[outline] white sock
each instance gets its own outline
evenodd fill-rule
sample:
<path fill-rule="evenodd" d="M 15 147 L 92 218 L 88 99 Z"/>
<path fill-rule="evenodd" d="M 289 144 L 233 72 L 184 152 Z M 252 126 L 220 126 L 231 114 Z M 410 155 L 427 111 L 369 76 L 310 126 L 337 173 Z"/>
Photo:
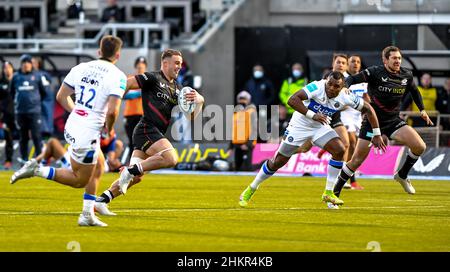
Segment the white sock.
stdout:
<path fill-rule="evenodd" d="M 56 170 L 54 167 L 44 166 L 38 166 L 38 167 L 35 172 L 35 176 L 37 176 L 50 180 L 54 180 L 55 174 L 56 174 Z"/>
<path fill-rule="evenodd" d="M 328 191 L 332 191 L 337 181 L 338 176 L 343 165 L 343 163 L 342 161 L 338 161 L 331 159 L 329 162 L 327 169 L 327 177 L 326 188 L 324 188 Z"/>
<path fill-rule="evenodd" d="M 96 197 L 97 196 L 85 193 L 84 192 L 83 199 L 83 215 L 88 216 L 94 215 L 94 206 Z"/>
<path fill-rule="evenodd" d="M 274 171 L 270 170 L 267 166 L 267 160 L 262 166 L 260 170 L 253 181 L 250 185 L 250 187 L 254 190 L 256 190 L 263 181 L 271 177 L 276 171 Z"/>

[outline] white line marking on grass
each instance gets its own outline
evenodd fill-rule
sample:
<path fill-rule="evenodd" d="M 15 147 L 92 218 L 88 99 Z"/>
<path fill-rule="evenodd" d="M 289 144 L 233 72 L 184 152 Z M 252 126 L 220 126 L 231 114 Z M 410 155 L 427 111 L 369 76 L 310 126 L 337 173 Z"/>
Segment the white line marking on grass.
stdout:
<path fill-rule="evenodd" d="M 169 209 L 116 209 L 115 211 L 120 214 L 121 213 L 138 213 L 142 212 L 146 213 L 159 212 L 195 212 L 218 211 L 242 211 L 265 212 L 270 212 L 284 210 L 300 210 L 309 211 L 307 210 L 315 211 L 319 210 L 321 211 L 325 211 L 329 210 L 326 207 L 322 208 L 302 208 L 298 207 L 284 208 L 261 208 L 255 207 L 253 208 L 191 208 Z M 447 206 L 424 206 L 416 205 L 414 206 L 393 206 L 371 207 L 365 206 L 361 207 L 343 206 L 343 210 L 360 209 L 372 210 L 385 209 L 402 209 L 404 210 L 410 208 L 424 208 L 428 209 L 433 208 L 443 208 Z M 43 211 L 39 212 L 34 212 L 20 211 L 8 212 L 0 211 L 0 215 L 78 215 L 80 212 L 61 211 L 63 212 L 47 212 Z"/>

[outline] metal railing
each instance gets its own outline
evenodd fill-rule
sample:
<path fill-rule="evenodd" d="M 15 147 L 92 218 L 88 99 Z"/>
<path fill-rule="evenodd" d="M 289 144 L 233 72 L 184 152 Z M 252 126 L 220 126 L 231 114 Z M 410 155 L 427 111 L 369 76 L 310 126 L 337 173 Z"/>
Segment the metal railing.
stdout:
<path fill-rule="evenodd" d="M 209 13 L 207 17 L 206 22 L 195 34 L 188 38 L 180 39 L 172 41 L 172 44 L 182 49 L 186 49 L 192 52 L 197 52 L 203 48 L 206 43 L 225 23 L 247 0 L 223 0 L 223 10 L 219 10 L 214 12 Z"/>
<path fill-rule="evenodd" d="M 122 23 L 121 24 L 115 23 L 109 23 L 103 25 L 95 37 L 90 39 L 80 38 L 66 39 L 0 39 L 0 45 L 17 45 L 18 48 L 25 47 L 25 45 L 31 45 L 33 46 L 27 50 L 38 52 L 42 46 L 49 45 L 53 46 L 64 45 L 74 45 L 73 51 L 78 52 L 82 52 L 83 48 L 90 46 L 97 46 L 101 38 L 106 34 L 110 34 L 116 36 L 118 31 L 123 30 L 135 31 L 140 29 L 143 33 L 142 38 L 142 49 L 147 50 L 150 43 L 150 31 L 162 31 L 162 39 L 160 42 L 159 40 L 161 51 L 169 47 L 170 39 L 170 25 L 167 23 L 150 23 L 146 24 Z"/>
<path fill-rule="evenodd" d="M 439 111 L 427 111 L 429 117 L 435 120 L 434 126 L 428 127 L 413 127 L 422 137 L 425 142 L 429 145 L 434 145 L 437 149 L 440 144 L 441 137 L 445 135 L 445 136 L 450 135 L 450 130 L 444 130 L 443 125 L 442 119 L 450 120 L 450 114 L 440 114 Z M 403 116 L 403 119 L 407 121 L 411 118 L 421 118 L 420 112 L 412 111 L 402 111 L 399 116 Z"/>

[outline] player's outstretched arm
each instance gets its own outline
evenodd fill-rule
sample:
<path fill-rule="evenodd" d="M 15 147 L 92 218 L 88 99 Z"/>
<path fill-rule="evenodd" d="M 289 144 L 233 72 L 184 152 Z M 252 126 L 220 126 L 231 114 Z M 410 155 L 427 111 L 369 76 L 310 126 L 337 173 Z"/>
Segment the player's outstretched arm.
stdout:
<path fill-rule="evenodd" d="M 411 82 L 409 86 L 408 85 L 408 90 L 411 95 L 412 99 L 420 111 L 422 119 L 426 121 L 427 125 L 432 126 L 435 124 L 432 122 L 424 108 L 423 99 L 418 89 L 412 80 L 411 81 Z"/>
<path fill-rule="evenodd" d="M 56 98 L 58 102 L 66 111 L 71 112 L 75 106 L 71 96 L 74 92 L 74 89 L 68 85 L 64 83 L 63 83 L 60 88 L 56 96 Z"/>
<path fill-rule="evenodd" d="M 136 76 L 131 76 L 127 78 L 127 84 L 126 88 L 125 93 L 127 93 L 129 89 L 130 90 L 139 89 L 140 87 L 135 77 Z"/>
<path fill-rule="evenodd" d="M 368 80 L 367 69 L 365 70 L 360 72 L 354 75 L 349 75 L 345 80 L 345 85 L 348 87 L 352 85 L 361 83 L 369 81 Z"/>
<path fill-rule="evenodd" d="M 363 113 L 365 113 L 372 128 L 373 138 L 372 137 L 372 142 L 375 147 L 381 149 L 383 153 L 384 152 L 386 151 L 386 146 L 382 138 L 380 129 L 378 119 L 374 110 L 370 104 L 364 101 L 364 105 L 361 111 Z"/>
<path fill-rule="evenodd" d="M 308 100 L 308 97 L 305 91 L 306 90 L 301 89 L 295 93 L 290 97 L 288 101 L 288 105 L 300 113 L 311 119 L 321 123 L 325 125 L 330 123 L 331 119 L 331 118 L 327 116 L 320 113 L 314 113 L 314 112 L 310 110 L 304 105 L 303 100 Z"/>

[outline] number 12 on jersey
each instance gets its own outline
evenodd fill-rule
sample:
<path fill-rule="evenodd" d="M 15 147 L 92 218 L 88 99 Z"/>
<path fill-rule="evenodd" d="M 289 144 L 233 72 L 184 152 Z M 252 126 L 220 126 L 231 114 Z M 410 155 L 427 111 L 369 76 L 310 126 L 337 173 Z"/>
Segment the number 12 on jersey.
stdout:
<path fill-rule="evenodd" d="M 88 90 L 89 94 L 91 94 L 91 95 L 87 101 L 85 103 L 83 100 L 85 88 L 86 87 L 81 85 L 80 87 L 81 91 L 81 94 L 79 100 L 76 101 L 77 103 L 85 106 L 90 109 L 92 109 L 93 106 L 90 104 L 95 97 L 96 93 L 95 89 L 92 89 L 92 88 Z"/>

